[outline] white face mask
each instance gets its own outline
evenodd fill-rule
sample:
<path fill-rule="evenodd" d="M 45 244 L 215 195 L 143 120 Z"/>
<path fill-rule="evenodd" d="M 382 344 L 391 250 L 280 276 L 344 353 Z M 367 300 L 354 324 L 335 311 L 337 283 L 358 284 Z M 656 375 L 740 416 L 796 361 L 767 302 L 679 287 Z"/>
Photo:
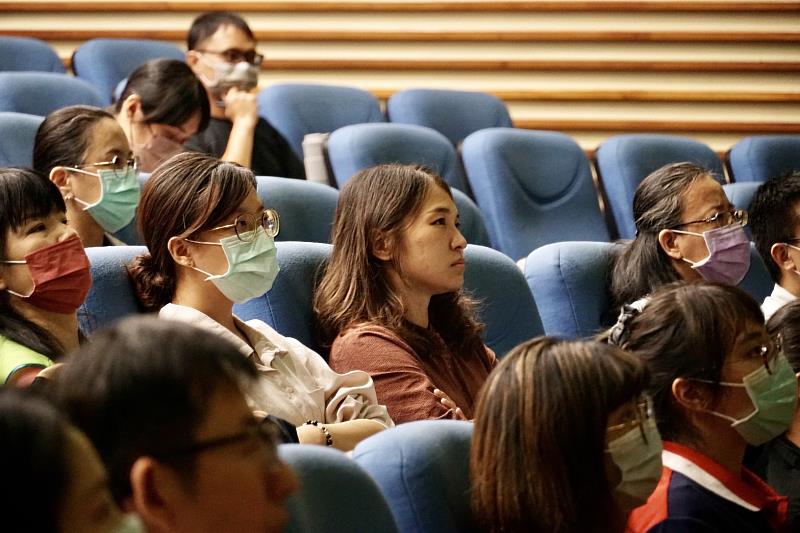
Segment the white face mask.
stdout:
<path fill-rule="evenodd" d="M 659 482 L 662 472 L 662 462 L 661 455 L 663 447 L 659 432 L 654 418 L 650 417 L 644 421 L 640 427 L 635 427 L 623 435 L 609 442 L 606 451 L 620 471 L 622 479 L 614 491 L 624 495 L 628 500 L 632 500 L 640 504 L 644 504 Z"/>

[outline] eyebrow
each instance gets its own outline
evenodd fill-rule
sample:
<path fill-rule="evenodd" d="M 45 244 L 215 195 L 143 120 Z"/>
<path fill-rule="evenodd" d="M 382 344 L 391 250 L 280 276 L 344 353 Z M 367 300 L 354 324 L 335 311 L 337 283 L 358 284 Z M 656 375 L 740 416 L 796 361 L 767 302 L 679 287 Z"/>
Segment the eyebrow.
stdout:
<path fill-rule="evenodd" d="M 440 206 L 433 208 L 426 212 L 429 213 L 441 213 L 448 214 L 452 212 L 450 208 L 445 206 Z"/>

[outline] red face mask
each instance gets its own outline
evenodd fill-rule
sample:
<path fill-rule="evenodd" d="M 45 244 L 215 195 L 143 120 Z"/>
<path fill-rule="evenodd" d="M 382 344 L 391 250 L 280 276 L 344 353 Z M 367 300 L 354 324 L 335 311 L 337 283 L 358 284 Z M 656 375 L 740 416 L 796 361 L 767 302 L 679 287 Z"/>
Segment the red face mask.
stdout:
<path fill-rule="evenodd" d="M 28 296 L 6 289 L 10 293 L 24 299 L 32 305 L 47 311 L 66 314 L 75 312 L 85 300 L 92 283 L 89 261 L 79 237 L 76 235 L 65 240 L 27 254 L 24 261 L 2 261 L 11 264 L 27 264 L 34 287 Z"/>

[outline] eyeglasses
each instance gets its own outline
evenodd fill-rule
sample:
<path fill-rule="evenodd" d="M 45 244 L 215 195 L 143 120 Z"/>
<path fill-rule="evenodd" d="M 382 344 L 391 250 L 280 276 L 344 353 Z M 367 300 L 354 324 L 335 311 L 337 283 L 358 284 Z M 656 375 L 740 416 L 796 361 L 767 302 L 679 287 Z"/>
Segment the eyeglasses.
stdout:
<path fill-rule="evenodd" d="M 653 416 L 651 403 L 648 398 L 642 396 L 636 404 L 636 417 L 618 424 L 610 425 L 605 429 L 609 432 L 616 431 L 639 426 L 641 429 L 644 422 Z M 644 436 L 643 429 L 642 432 Z"/>
<path fill-rule="evenodd" d="M 247 242 L 251 242 L 255 240 L 257 236 L 256 230 L 259 226 L 264 229 L 268 237 L 273 238 L 278 235 L 280 227 L 280 222 L 278 213 L 273 209 L 266 209 L 259 215 L 255 215 L 247 213 L 238 215 L 233 223 L 219 226 L 206 231 L 214 231 L 234 228 L 237 237 L 242 241 Z"/>
<path fill-rule="evenodd" d="M 765 368 L 769 374 L 772 374 L 772 370 L 770 367 L 770 362 L 772 362 L 778 354 L 782 352 L 782 347 L 783 341 L 782 336 L 779 332 L 774 338 L 770 338 L 768 342 L 757 347 L 752 353 L 753 357 L 759 357 Z"/>
<path fill-rule="evenodd" d="M 168 450 L 152 453 L 156 457 L 166 459 L 179 456 L 192 455 L 227 446 L 250 441 L 254 441 L 262 444 L 268 453 L 269 457 L 277 460 L 277 445 L 279 441 L 280 430 L 270 418 L 264 418 L 235 434 L 194 442 Z"/>
<path fill-rule="evenodd" d="M 129 168 L 132 168 L 138 172 L 139 168 L 138 158 L 132 156 L 125 159 L 115 155 L 110 161 L 87 163 L 72 166 L 73 168 L 82 169 L 89 167 L 101 168 L 106 167 L 114 171 L 115 176 L 121 178 L 125 176 Z"/>
<path fill-rule="evenodd" d="M 263 60 L 263 55 L 258 53 L 254 50 L 249 50 L 229 49 L 222 51 L 200 50 L 195 50 L 195 52 L 212 54 L 220 56 L 228 63 L 235 64 L 235 63 L 246 62 L 255 66 L 260 66 Z"/>
<path fill-rule="evenodd" d="M 742 226 L 746 225 L 748 221 L 748 212 L 743 209 L 721 211 L 704 219 L 696 220 L 678 224 L 668 229 L 673 229 L 689 225 L 702 223 L 707 224 L 714 224 L 718 227 L 725 227 L 737 222 Z"/>

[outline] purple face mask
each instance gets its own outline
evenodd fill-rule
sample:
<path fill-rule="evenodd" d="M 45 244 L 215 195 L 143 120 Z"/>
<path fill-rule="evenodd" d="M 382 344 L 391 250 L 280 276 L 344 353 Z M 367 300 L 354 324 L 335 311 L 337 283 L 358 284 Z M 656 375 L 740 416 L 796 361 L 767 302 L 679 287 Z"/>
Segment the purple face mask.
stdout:
<path fill-rule="evenodd" d="M 709 252 L 708 256 L 702 260 L 694 263 L 684 258 L 705 280 L 733 285 L 738 285 L 748 272 L 750 265 L 750 243 L 742 225 L 735 223 L 730 225 L 701 233 L 673 230 L 675 233 L 679 233 L 703 237 Z"/>

